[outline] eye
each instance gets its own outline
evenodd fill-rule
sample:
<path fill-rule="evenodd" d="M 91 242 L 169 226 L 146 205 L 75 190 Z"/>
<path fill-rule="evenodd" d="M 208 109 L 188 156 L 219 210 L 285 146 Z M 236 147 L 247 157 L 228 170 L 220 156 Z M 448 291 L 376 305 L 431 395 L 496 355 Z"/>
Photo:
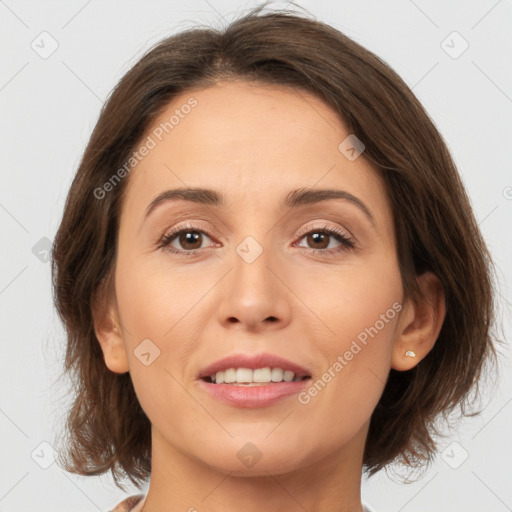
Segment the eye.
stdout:
<path fill-rule="evenodd" d="M 177 229 L 166 234 L 162 239 L 158 248 L 163 248 L 172 253 L 176 253 L 190 255 L 200 252 L 201 246 L 205 238 L 210 239 L 206 232 L 199 228 L 191 225 L 185 228 Z M 171 245 L 175 239 L 182 249 L 176 248 Z"/>
<path fill-rule="evenodd" d="M 355 242 L 351 237 L 341 230 L 325 226 L 321 228 L 312 229 L 301 235 L 301 240 L 306 238 L 307 242 L 317 247 L 313 247 L 309 250 L 314 253 L 323 255 L 342 252 L 354 248 Z M 173 230 L 165 235 L 160 242 L 159 247 L 176 254 L 193 255 L 200 253 L 205 239 L 211 239 L 205 231 L 196 226 L 191 225 L 184 228 L 180 228 Z M 337 247 L 329 248 L 330 243 L 333 238 L 341 244 Z M 172 245 L 175 241 L 180 247 Z M 213 246 L 220 246 L 214 242 Z"/>
<path fill-rule="evenodd" d="M 317 254 L 336 253 L 354 248 L 355 244 L 354 240 L 344 232 L 336 228 L 329 228 L 327 225 L 322 228 L 318 228 L 310 230 L 301 236 L 301 240 L 305 238 L 310 245 L 317 246 L 312 248 L 313 253 Z M 330 242 L 329 238 L 334 239 L 340 243 L 339 247 L 329 248 Z"/>

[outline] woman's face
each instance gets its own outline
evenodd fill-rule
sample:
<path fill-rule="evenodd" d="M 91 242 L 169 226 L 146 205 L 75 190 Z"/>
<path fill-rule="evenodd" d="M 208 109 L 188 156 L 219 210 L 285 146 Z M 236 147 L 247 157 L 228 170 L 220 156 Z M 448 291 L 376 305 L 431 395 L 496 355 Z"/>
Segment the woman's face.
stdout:
<path fill-rule="evenodd" d="M 163 459 L 181 456 L 223 471 L 250 475 L 284 473 L 328 458 L 334 462 L 350 457 L 360 464 L 370 417 L 383 391 L 390 367 L 402 301 L 402 285 L 397 259 L 391 209 L 380 177 L 351 138 L 346 126 L 326 104 L 306 91 L 238 82 L 187 92 L 176 98 L 156 120 L 141 142 L 140 161 L 131 172 L 120 218 L 115 286 L 118 320 L 122 327 L 123 357 L 105 359 L 111 371 L 130 372 L 140 404 L 152 423 L 153 452 Z M 252 386 L 206 383 L 198 375 L 214 362 L 231 355 L 253 356 L 263 354 L 277 356 L 303 368 L 310 378 L 301 382 Z M 176 188 L 191 192 L 198 188 L 211 190 L 191 200 L 176 195 L 147 208 L 160 194 Z M 256 368 L 287 366 L 262 360 Z M 326 189 L 337 191 L 337 197 L 317 193 Z M 164 247 L 163 237 L 179 229 L 183 233 L 169 237 Z M 266 380 L 268 369 L 252 374 Z M 225 368 L 245 367 L 243 362 L 233 362 Z M 248 380 L 247 373 L 240 371 L 241 383 Z"/>

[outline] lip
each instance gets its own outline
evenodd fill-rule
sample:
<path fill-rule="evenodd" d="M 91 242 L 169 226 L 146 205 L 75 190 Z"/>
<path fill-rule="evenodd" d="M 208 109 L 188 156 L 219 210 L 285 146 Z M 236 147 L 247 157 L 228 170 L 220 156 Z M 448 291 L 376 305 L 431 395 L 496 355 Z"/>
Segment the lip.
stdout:
<path fill-rule="evenodd" d="M 259 408 L 269 406 L 275 403 L 300 392 L 305 386 L 310 385 L 311 377 L 300 381 L 284 382 L 269 384 L 264 384 L 257 386 L 238 386 L 227 384 L 214 384 L 200 379 L 198 382 L 200 388 L 209 394 L 213 398 L 229 405 L 244 408 Z"/>
<path fill-rule="evenodd" d="M 292 371 L 298 377 L 311 376 L 311 372 L 298 364 L 274 354 L 265 353 L 255 354 L 239 353 L 237 354 L 232 354 L 217 361 L 209 365 L 199 372 L 198 379 L 203 379 L 212 375 L 219 371 L 223 371 L 230 368 L 242 368 L 255 369 L 268 367 L 273 368 L 280 368 L 285 371 Z M 222 386 L 220 383 L 214 386 Z"/>

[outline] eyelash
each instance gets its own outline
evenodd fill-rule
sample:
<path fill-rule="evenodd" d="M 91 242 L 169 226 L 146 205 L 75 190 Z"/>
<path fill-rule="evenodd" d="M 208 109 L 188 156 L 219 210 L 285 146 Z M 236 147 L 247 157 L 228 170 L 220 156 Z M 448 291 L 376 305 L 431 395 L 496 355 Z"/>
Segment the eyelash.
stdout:
<path fill-rule="evenodd" d="M 355 243 L 353 239 L 348 237 L 345 233 L 338 229 L 325 226 L 322 228 L 317 228 L 311 229 L 300 235 L 300 239 L 304 238 L 307 235 L 315 233 L 327 234 L 333 237 L 342 244 L 337 248 L 328 250 L 326 249 L 310 249 L 313 254 L 317 254 L 334 256 L 345 251 L 349 251 L 355 247 Z M 196 226 L 191 225 L 184 228 L 178 228 L 168 233 L 162 238 L 158 247 L 163 249 L 171 253 L 189 256 L 193 256 L 201 252 L 203 249 L 197 249 L 189 251 L 177 250 L 170 247 L 170 243 L 179 235 L 182 233 L 194 232 L 204 234 L 211 238 L 205 231 Z"/>

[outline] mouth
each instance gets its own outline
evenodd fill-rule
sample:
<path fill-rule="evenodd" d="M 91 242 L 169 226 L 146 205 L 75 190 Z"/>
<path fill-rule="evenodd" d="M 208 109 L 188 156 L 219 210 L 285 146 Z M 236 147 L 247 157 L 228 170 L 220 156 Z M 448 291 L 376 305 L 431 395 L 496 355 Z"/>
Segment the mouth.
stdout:
<path fill-rule="evenodd" d="M 296 395 L 309 385 L 307 381 L 312 379 L 312 371 L 298 364 L 276 354 L 264 353 L 242 353 L 238 352 L 227 356 L 207 366 L 200 371 L 197 380 L 200 389 L 212 399 L 232 407 L 245 408 L 266 408 Z"/>
<path fill-rule="evenodd" d="M 229 384 L 235 386 L 244 386 L 249 387 L 270 385 L 280 383 L 297 382 L 311 379 L 311 376 L 306 374 L 296 374 L 291 371 L 284 371 L 280 368 L 273 368 L 268 367 L 254 370 L 246 368 L 231 368 L 224 371 L 220 371 L 208 376 L 202 377 L 201 380 L 210 384 Z"/>
<path fill-rule="evenodd" d="M 312 372 L 299 364 L 277 355 L 268 353 L 233 353 L 207 366 L 200 371 L 196 378 L 210 384 L 226 384 L 248 386 L 259 386 L 302 381 L 312 377 Z"/>
<path fill-rule="evenodd" d="M 265 408 L 294 396 L 301 392 L 308 384 L 312 377 L 308 374 L 300 373 L 296 374 L 290 370 L 285 371 L 281 368 L 274 368 L 268 367 L 252 369 L 241 367 L 243 368 L 229 368 L 211 375 L 204 376 L 198 379 L 200 389 L 213 399 L 233 407 L 244 408 Z"/>

